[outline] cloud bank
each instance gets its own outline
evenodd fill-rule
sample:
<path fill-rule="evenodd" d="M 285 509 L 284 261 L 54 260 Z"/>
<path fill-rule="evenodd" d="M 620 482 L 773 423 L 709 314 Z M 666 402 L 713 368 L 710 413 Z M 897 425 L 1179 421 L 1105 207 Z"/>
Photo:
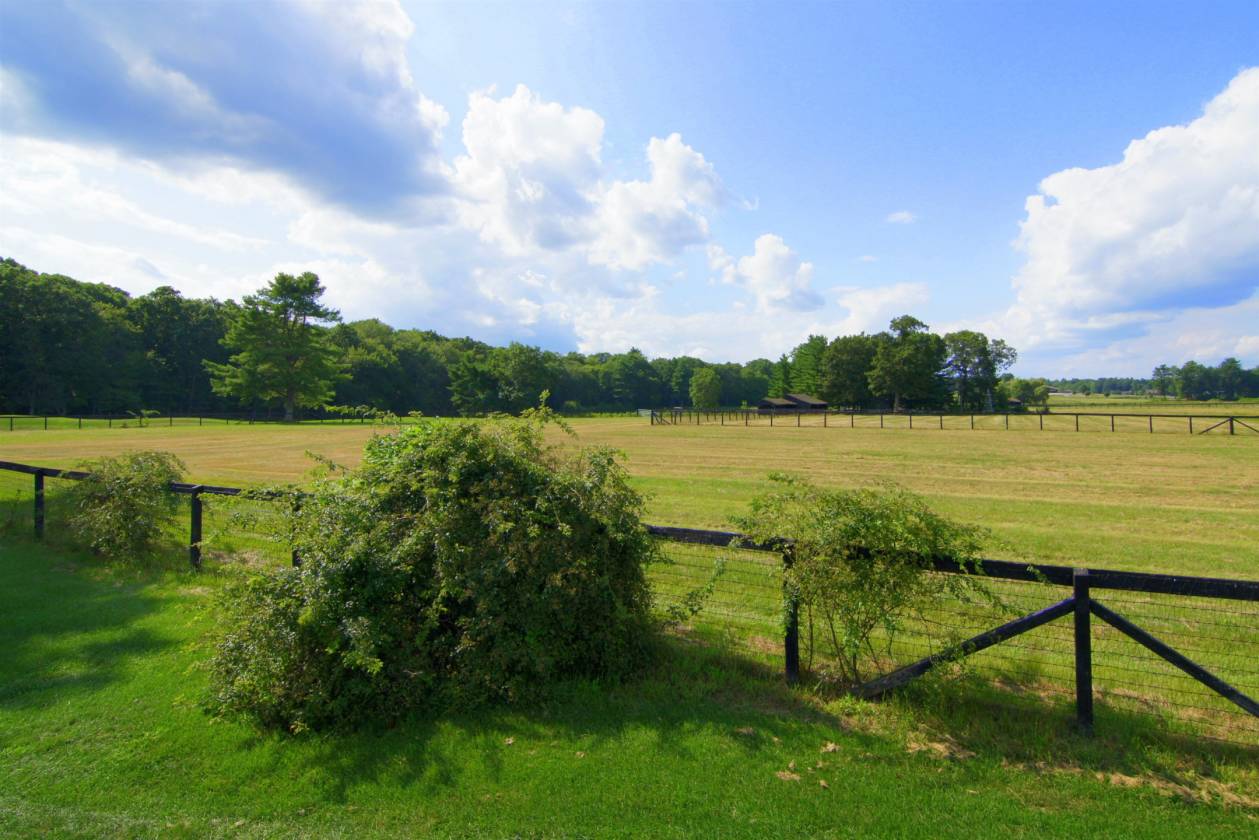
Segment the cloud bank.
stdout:
<path fill-rule="evenodd" d="M 1093 169 L 1073 168 L 1052 174 L 1041 182 L 1038 193 L 1028 198 L 1017 246 L 1027 257 L 1013 281 L 1017 301 L 1002 320 L 1033 349 L 1077 351 L 1157 334 L 1163 342 L 1180 314 L 1188 310 L 1214 311 L 1223 327 L 1239 314 L 1235 309 L 1254 295 L 1259 282 L 1259 67 L 1240 72 L 1224 90 L 1207 103 L 1201 116 L 1186 124 L 1157 129 L 1130 143 L 1118 163 Z M 1224 352 L 1229 342 L 1215 342 L 1214 348 Z"/>
<path fill-rule="evenodd" d="M 879 330 L 903 311 L 923 314 L 943 295 L 917 277 L 895 277 L 896 252 L 844 258 L 838 268 L 796 250 L 791 232 L 758 230 L 753 241 L 721 235 L 727 217 L 757 211 L 732 195 L 733 175 L 668 126 L 643 134 L 627 164 L 608 163 L 605 117 L 581 104 L 556 102 L 524 85 L 475 91 L 462 103 L 439 104 L 425 95 L 406 54 L 417 26 L 397 2 L 264 4 L 0 2 L 0 251 L 36 266 L 143 292 L 166 282 L 194 295 L 239 296 L 281 270 L 317 270 L 325 280 L 333 303 L 351 317 L 373 317 L 496 341 L 525 340 L 560 349 L 690 353 L 734 360 L 777 355 L 809 335 Z M 1231 354 L 1259 362 L 1259 68 L 1241 72 L 1190 123 L 1158 129 L 1132 142 L 1114 165 L 1051 173 L 1028 200 L 1016 246 L 1026 257 L 1011 285 L 1011 306 L 958 324 L 1005 337 L 1056 372 L 1130 371 L 1153 362 Z M 885 278 L 881 285 L 850 285 L 855 262 Z M 931 226 L 906 209 L 885 216 L 888 224 Z"/>

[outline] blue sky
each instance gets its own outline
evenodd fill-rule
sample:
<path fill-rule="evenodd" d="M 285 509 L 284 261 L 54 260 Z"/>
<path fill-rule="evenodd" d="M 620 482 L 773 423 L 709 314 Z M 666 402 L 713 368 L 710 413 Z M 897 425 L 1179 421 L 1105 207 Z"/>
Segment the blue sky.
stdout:
<path fill-rule="evenodd" d="M 559 349 L 692 353 L 716 360 L 776 356 L 808 335 L 880 330 L 892 316 L 911 311 L 938 329 L 979 328 L 1017 346 L 1025 375 L 1146 374 L 1156 362 L 1259 360 L 1259 10 L 1253 3 L 843 3 L 115 3 L 0 3 L 0 251 L 32 266 L 142 292 L 166 283 L 193 295 L 240 296 L 280 270 L 317 270 L 343 314 L 502 342 L 516 339 Z"/>

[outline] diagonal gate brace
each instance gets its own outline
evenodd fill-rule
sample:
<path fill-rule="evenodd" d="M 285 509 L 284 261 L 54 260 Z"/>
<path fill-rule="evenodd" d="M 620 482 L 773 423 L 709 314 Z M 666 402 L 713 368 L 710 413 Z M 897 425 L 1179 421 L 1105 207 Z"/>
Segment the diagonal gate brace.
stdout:
<path fill-rule="evenodd" d="M 1090 608 L 1095 615 L 1132 639 L 1252 715 L 1259 717 L 1259 703 L 1234 687 L 1120 615 L 1096 601 L 1091 601 Z"/>
<path fill-rule="evenodd" d="M 855 688 L 853 694 L 862 699 L 875 699 L 919 677 L 938 664 L 958 659 L 995 645 L 1073 612 L 1076 600 L 1074 596 L 1057 603 L 1018 618 L 920 660 Z"/>

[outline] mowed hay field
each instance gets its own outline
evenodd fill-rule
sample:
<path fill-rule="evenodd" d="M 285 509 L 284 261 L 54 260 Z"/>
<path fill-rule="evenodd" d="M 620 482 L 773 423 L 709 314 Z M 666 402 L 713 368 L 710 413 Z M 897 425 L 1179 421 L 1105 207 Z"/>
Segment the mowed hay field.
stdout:
<path fill-rule="evenodd" d="M 635 485 L 648 496 L 649 520 L 657 524 L 723 528 L 767 485 L 769 472 L 792 472 L 831 486 L 858 487 L 893 481 L 927 496 L 939 511 L 992 530 L 990 555 L 1045 563 L 1259 579 L 1259 435 L 1210 435 L 1037 431 L 1034 418 L 1019 417 L 1011 430 L 872 428 L 716 425 L 652 426 L 642 418 L 574 419 L 575 440 L 555 432 L 557 443 L 610 446 L 621 451 Z M 308 481 L 313 452 L 349 466 L 358 462 L 364 442 L 387 427 L 304 424 L 32 431 L 0 432 L 0 459 L 68 468 L 92 457 L 138 448 L 169 450 L 187 462 L 190 480 L 243 486 Z M 0 473 L 0 487 L 8 497 L 20 490 L 29 493 L 30 477 Z"/>

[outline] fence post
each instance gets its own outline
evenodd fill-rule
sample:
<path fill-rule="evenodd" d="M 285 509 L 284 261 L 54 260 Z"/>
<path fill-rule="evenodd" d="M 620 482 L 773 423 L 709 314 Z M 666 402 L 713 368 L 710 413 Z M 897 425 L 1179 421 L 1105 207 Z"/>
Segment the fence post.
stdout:
<path fill-rule="evenodd" d="M 203 509 L 199 486 L 191 490 L 190 499 L 189 561 L 194 570 L 201 570 L 201 552 Z"/>
<path fill-rule="evenodd" d="M 1038 414 L 1039 420 L 1039 430 L 1043 432 L 1044 426 L 1043 420 L 1044 416 L 1044 412 Z"/>
<path fill-rule="evenodd" d="M 1192 436 L 1193 432 L 1194 434 L 1193 423 L 1194 418 L 1191 414 L 1188 419 L 1189 421 L 1189 432 Z"/>
<path fill-rule="evenodd" d="M 1228 419 L 1229 429 L 1229 434 L 1234 436 L 1235 432 L 1234 426 L 1235 418 L 1230 416 Z"/>
<path fill-rule="evenodd" d="M 1149 417 L 1149 433 L 1153 435 L 1153 416 L 1152 413 Z"/>
<path fill-rule="evenodd" d="M 970 414 L 970 429 L 974 431 L 975 425 L 975 418 L 974 414 Z"/>
<path fill-rule="evenodd" d="M 1111 414 L 1110 417 L 1110 426 L 1112 434 L 1115 430 L 1115 415 Z"/>
<path fill-rule="evenodd" d="M 942 413 L 939 417 L 939 426 L 940 430 L 944 430 L 943 417 Z"/>
<path fill-rule="evenodd" d="M 1075 425 L 1075 431 L 1079 433 L 1079 415 L 1078 413 L 1074 415 Z"/>
<path fill-rule="evenodd" d="M 798 596 L 787 575 L 784 574 L 783 588 L 785 620 L 784 649 L 785 679 L 790 686 L 798 683 L 800 675 L 799 642 L 799 611 Z M 782 553 L 784 573 L 791 568 L 793 561 L 792 550 L 788 548 Z"/>
<path fill-rule="evenodd" d="M 43 539 L 45 531 L 45 476 L 38 471 L 34 476 L 34 531 L 36 539 Z"/>
<path fill-rule="evenodd" d="M 909 410 L 908 415 L 909 425 L 909 429 L 913 429 L 913 417 L 912 410 Z"/>
<path fill-rule="evenodd" d="M 83 419 L 81 416 L 77 418 L 78 422 L 78 429 L 82 430 L 82 423 Z"/>
<path fill-rule="evenodd" d="M 801 423 L 801 415 L 798 411 L 796 415 L 797 417 L 797 426 L 800 427 Z"/>
<path fill-rule="evenodd" d="M 880 429 L 884 429 L 884 415 L 881 411 L 880 416 Z"/>
<path fill-rule="evenodd" d="M 48 430 L 48 415 L 44 415 L 43 422 L 43 426 L 44 430 Z"/>
<path fill-rule="evenodd" d="M 1091 656 L 1090 600 L 1089 570 L 1076 568 L 1073 573 L 1074 605 L 1074 632 L 1076 699 L 1077 723 L 1081 731 L 1090 735 L 1093 727 L 1093 704 Z"/>
<path fill-rule="evenodd" d="M 1004 415 L 1005 421 L 1005 429 L 1008 430 L 1009 428 L 1009 418 L 1010 416 L 1008 412 Z"/>
<path fill-rule="evenodd" d="M 294 494 L 291 498 L 291 508 L 293 519 L 296 519 L 302 508 L 302 496 Z M 292 567 L 297 568 L 302 565 L 302 560 L 297 550 L 294 546 L 291 550 L 291 563 Z"/>

